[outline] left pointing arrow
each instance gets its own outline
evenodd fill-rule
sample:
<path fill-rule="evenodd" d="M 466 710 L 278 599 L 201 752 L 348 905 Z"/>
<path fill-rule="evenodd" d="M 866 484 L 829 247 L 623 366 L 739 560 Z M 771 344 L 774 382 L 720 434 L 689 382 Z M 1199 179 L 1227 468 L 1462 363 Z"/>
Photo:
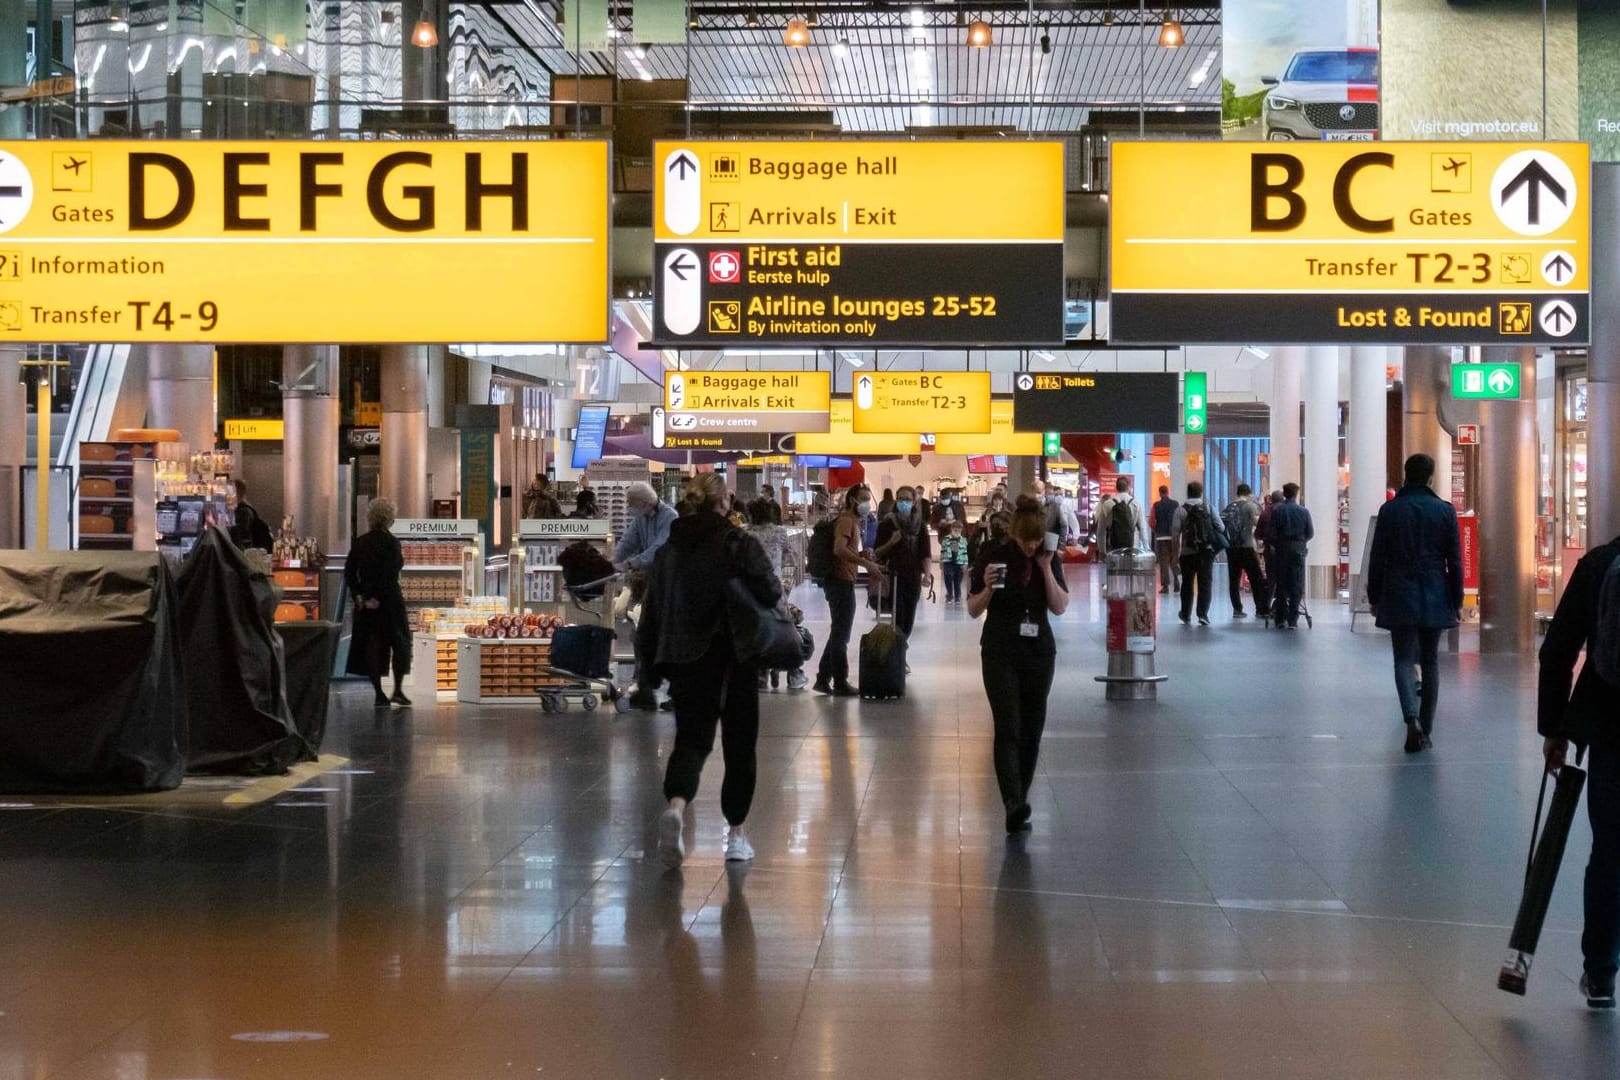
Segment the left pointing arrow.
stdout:
<path fill-rule="evenodd" d="M 670 261 L 668 268 L 680 281 L 687 281 L 687 272 L 695 271 L 698 267 L 696 262 L 687 262 L 686 257 L 689 253 L 683 250 L 676 253 L 676 257 Z"/>

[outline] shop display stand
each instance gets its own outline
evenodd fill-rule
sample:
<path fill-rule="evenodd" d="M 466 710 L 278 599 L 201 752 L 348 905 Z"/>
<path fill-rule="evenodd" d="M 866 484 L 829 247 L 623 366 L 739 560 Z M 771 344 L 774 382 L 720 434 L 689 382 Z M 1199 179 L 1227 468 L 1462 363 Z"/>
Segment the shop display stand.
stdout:
<path fill-rule="evenodd" d="M 610 521 L 599 519 L 525 519 L 519 523 L 518 543 L 521 553 L 522 590 L 520 597 L 522 610 L 545 614 L 556 614 L 571 622 L 587 621 L 576 617 L 580 614 L 568 600 L 559 559 L 562 551 L 572 544 L 584 540 L 611 562 L 614 535 Z"/>
<path fill-rule="evenodd" d="M 627 515 L 627 505 L 625 494 L 631 484 L 638 482 L 652 484 L 652 473 L 646 462 L 633 458 L 611 457 L 592 462 L 585 471 L 585 477 L 591 490 L 596 493 L 598 510 L 606 519 L 614 536 L 624 536 Z"/>
<path fill-rule="evenodd" d="M 484 538 L 475 519 L 398 519 L 389 530 L 400 540 L 404 562 L 400 580 L 412 632 L 412 669 L 409 680 L 413 694 L 454 692 L 455 686 L 454 634 L 444 634 L 422 627 L 423 608 L 463 608 L 477 591 L 484 563 Z"/>
<path fill-rule="evenodd" d="M 158 532 L 156 509 L 156 462 L 159 444 L 151 442 L 107 442 L 81 442 L 77 501 L 78 549 L 83 550 L 154 550 Z"/>
<path fill-rule="evenodd" d="M 544 675 L 543 670 L 550 662 L 550 639 L 488 639 L 461 637 L 454 643 L 456 662 L 456 698 L 461 703 L 541 705 L 543 692 L 561 689 L 564 684 L 558 679 Z"/>

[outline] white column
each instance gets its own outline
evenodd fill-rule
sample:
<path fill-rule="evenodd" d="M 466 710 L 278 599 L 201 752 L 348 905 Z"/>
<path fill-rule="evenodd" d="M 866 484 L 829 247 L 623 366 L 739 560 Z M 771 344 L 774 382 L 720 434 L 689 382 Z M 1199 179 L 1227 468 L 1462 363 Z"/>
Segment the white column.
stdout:
<path fill-rule="evenodd" d="M 1303 397 L 1302 378 L 1305 349 L 1298 347 L 1282 347 L 1272 350 L 1273 390 L 1270 402 L 1270 450 L 1269 489 L 1278 490 L 1286 481 L 1300 482 L 1300 403 Z"/>
<path fill-rule="evenodd" d="M 1382 505 L 1387 485 L 1387 401 L 1385 372 L 1391 350 L 1380 347 L 1356 347 L 1351 355 L 1349 429 L 1350 484 L 1350 590 L 1352 598 L 1358 595 L 1361 568 L 1370 530 L 1370 519 Z"/>
<path fill-rule="evenodd" d="M 425 517 L 428 511 L 427 469 L 427 390 L 430 350 L 444 348 L 430 345 L 392 345 L 383 347 L 381 361 L 381 403 L 382 407 L 380 494 L 394 500 L 400 518 Z"/>
<path fill-rule="evenodd" d="M 1179 502 L 1186 498 L 1186 485 L 1189 479 L 1187 463 L 1188 451 L 1188 436 L 1178 433 L 1169 435 L 1170 480 L 1169 484 L 1171 497 Z M 1157 498 L 1157 491 L 1146 494 L 1141 501 L 1150 506 Z"/>
<path fill-rule="evenodd" d="M 20 363 L 26 353 L 22 345 L 0 345 L 0 549 L 18 544 L 20 523 L 17 511 L 21 489 L 20 469 L 27 461 L 26 412 L 28 390 L 20 381 Z"/>
<path fill-rule="evenodd" d="M 338 463 L 340 412 L 339 349 L 334 345 L 284 345 L 283 349 L 284 367 L 283 413 L 285 426 L 283 444 L 283 495 L 285 512 L 294 517 L 299 534 L 317 538 L 323 552 L 334 552 L 343 537 L 340 523 L 348 508 L 339 506 Z"/>
<path fill-rule="evenodd" d="M 147 427 L 179 430 L 182 440 L 194 451 L 210 450 L 214 447 L 216 428 L 214 382 L 214 352 L 210 345 L 146 345 L 149 397 Z"/>
<path fill-rule="evenodd" d="M 1338 415 L 1339 349 L 1332 346 L 1313 346 L 1308 350 L 1304 367 L 1304 462 L 1301 500 L 1311 512 L 1315 533 L 1307 555 L 1308 597 L 1335 596 L 1338 558 Z"/>

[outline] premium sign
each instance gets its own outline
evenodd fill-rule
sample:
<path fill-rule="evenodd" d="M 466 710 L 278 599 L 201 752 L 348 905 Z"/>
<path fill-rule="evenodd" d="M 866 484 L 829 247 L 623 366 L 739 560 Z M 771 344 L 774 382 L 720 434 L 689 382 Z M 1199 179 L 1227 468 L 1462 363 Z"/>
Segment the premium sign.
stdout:
<path fill-rule="evenodd" d="M 1105 433 L 1130 432 L 1170 433 L 1180 430 L 1180 376 L 1173 372 L 1116 372 L 1039 374 L 1026 372 L 1015 375 L 1013 400 L 1016 430 L 1032 432 Z"/>
<path fill-rule="evenodd" d="M 934 449 L 937 453 L 972 456 L 983 455 L 1042 456 L 1045 451 L 1043 433 L 1021 433 L 1015 430 L 1013 401 L 1006 399 L 996 399 L 991 401 L 991 428 L 988 434 L 953 434 L 943 433 L 936 435 Z"/>
<path fill-rule="evenodd" d="M 1063 146 L 1054 142 L 688 142 L 655 144 L 655 254 L 654 343 L 665 347 L 763 345 L 1050 345 L 1063 343 Z"/>
<path fill-rule="evenodd" d="M 1589 336 L 1589 166 L 1582 144 L 1391 143 L 1370 147 L 1336 143 L 1245 144 L 1123 142 L 1113 147 L 1112 339 L 1122 342 L 1444 344 L 1579 344 Z M 1194 177 L 1202 197 L 1183 197 Z"/>
<path fill-rule="evenodd" d="M 199 142 L 52 141 L 0 143 L 0 339 L 27 342 L 596 342 L 608 336 L 607 145 L 602 142 Z"/>
<path fill-rule="evenodd" d="M 802 433 L 795 436 L 793 448 L 798 455 L 835 455 L 843 457 L 892 457 L 918 454 L 921 447 L 921 438 L 918 432 L 882 434 L 858 433 L 854 427 L 854 402 L 842 397 L 831 402 L 829 430 L 825 433 Z"/>
<path fill-rule="evenodd" d="M 831 400 L 830 374 L 826 372 L 712 372 L 670 371 L 665 374 L 666 431 L 681 434 L 712 433 L 721 431 L 778 433 L 828 430 L 828 412 Z"/>
<path fill-rule="evenodd" d="M 853 425 L 856 433 L 890 433 L 985 434 L 991 431 L 991 380 L 988 372 L 911 372 L 863 372 L 855 376 Z"/>

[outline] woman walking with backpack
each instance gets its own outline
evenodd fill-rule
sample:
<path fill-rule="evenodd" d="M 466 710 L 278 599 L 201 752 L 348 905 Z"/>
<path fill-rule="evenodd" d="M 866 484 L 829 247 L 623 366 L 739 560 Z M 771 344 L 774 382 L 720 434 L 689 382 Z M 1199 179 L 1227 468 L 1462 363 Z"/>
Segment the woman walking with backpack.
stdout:
<path fill-rule="evenodd" d="M 972 569 L 966 608 L 972 617 L 987 616 L 981 638 L 982 675 L 994 722 L 993 760 L 1009 835 L 1027 831 L 1032 813 L 1028 798 L 1035 772 L 1055 668 L 1056 646 L 1048 615 L 1062 616 L 1070 602 L 1059 555 L 1051 545 L 1041 504 L 1031 496 L 1021 496 L 1012 518 L 1010 537 L 985 543 Z"/>

